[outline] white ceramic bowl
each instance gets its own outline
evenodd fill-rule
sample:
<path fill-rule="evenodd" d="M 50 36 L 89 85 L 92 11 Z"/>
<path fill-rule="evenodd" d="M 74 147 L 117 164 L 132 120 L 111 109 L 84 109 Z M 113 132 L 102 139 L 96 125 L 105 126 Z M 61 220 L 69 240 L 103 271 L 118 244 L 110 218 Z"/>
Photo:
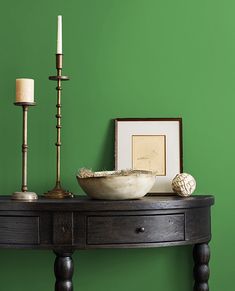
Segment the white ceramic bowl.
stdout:
<path fill-rule="evenodd" d="M 113 200 L 118 200 L 137 199 L 142 197 L 146 195 L 150 190 L 155 182 L 156 177 L 155 174 L 149 171 L 139 171 L 137 170 L 127 175 L 119 175 L 114 171 L 98 172 L 94 172 L 94 177 L 79 178 L 81 177 L 77 176 L 78 183 L 81 187 L 88 196 L 94 199 Z"/>

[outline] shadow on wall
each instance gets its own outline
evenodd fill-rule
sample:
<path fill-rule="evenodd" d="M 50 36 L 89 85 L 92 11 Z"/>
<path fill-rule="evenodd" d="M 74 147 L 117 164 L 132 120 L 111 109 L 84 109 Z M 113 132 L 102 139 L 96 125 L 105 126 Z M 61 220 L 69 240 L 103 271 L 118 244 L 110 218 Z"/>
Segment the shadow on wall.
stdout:
<path fill-rule="evenodd" d="M 157 290 L 170 291 L 192 290 L 193 280 L 193 273 L 192 246 L 181 247 L 168 248 L 138 249 L 114 249 L 81 251 L 75 252 L 73 256 L 75 268 L 73 280 L 75 289 L 78 285 L 80 290 L 99 291 L 104 290 L 121 291 L 133 291 L 144 290 L 153 291 Z M 105 279 L 105 287 L 101 283 Z"/>
<path fill-rule="evenodd" d="M 114 151 L 115 137 L 114 133 L 115 129 L 115 124 L 113 119 L 110 119 L 108 123 L 105 134 L 103 138 L 103 142 L 100 153 L 96 155 L 98 156 L 98 158 L 95 167 L 98 171 L 109 170 L 114 170 L 115 164 L 115 156 Z"/>

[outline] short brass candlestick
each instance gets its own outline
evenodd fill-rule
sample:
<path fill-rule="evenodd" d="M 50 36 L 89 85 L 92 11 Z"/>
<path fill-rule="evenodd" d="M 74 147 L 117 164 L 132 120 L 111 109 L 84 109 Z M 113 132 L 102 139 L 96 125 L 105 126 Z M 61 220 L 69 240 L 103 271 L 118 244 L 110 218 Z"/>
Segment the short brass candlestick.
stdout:
<path fill-rule="evenodd" d="M 62 81 L 66 81 L 70 78 L 66 76 L 62 76 L 62 62 L 63 54 L 56 54 L 56 62 L 57 76 L 50 76 L 49 79 L 55 81 L 57 81 L 57 88 L 56 86 L 57 94 L 57 115 L 56 113 L 57 123 L 56 127 L 57 129 L 57 142 L 55 143 L 57 151 L 56 168 L 56 184 L 54 188 L 50 191 L 44 194 L 46 198 L 59 199 L 68 198 L 73 197 L 72 193 L 63 189 L 61 186 L 61 175 L 60 171 L 61 153 L 60 146 L 61 148 L 61 99 Z"/>
<path fill-rule="evenodd" d="M 33 106 L 37 103 L 31 102 L 15 102 L 14 104 L 18 106 L 22 106 L 23 110 L 23 134 L 22 153 L 22 183 L 21 192 L 17 192 L 13 193 L 11 199 L 16 200 L 26 200 L 28 201 L 35 200 L 38 198 L 36 193 L 32 192 L 28 192 L 27 181 L 27 152 L 28 148 L 27 139 L 27 128 L 28 110 L 29 106 Z"/>

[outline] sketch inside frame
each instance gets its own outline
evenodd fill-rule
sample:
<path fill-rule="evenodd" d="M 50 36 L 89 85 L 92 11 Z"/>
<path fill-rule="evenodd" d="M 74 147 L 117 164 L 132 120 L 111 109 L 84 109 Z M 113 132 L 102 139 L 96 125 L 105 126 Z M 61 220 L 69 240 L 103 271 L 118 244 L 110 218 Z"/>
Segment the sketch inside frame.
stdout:
<path fill-rule="evenodd" d="M 132 135 L 132 168 L 138 170 L 148 170 L 156 172 L 156 176 L 166 176 L 166 135 Z"/>

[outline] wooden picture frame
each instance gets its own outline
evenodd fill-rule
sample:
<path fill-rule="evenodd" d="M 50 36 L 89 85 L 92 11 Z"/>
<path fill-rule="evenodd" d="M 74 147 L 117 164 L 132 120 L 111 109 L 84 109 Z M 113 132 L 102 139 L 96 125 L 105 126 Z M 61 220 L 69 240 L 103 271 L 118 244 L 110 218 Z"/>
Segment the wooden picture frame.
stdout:
<path fill-rule="evenodd" d="M 171 183 L 176 174 L 183 172 L 183 153 L 182 130 L 182 118 L 117 118 L 115 121 L 115 170 L 127 169 L 150 170 L 156 172 L 156 182 L 150 192 L 153 194 L 173 194 Z"/>

